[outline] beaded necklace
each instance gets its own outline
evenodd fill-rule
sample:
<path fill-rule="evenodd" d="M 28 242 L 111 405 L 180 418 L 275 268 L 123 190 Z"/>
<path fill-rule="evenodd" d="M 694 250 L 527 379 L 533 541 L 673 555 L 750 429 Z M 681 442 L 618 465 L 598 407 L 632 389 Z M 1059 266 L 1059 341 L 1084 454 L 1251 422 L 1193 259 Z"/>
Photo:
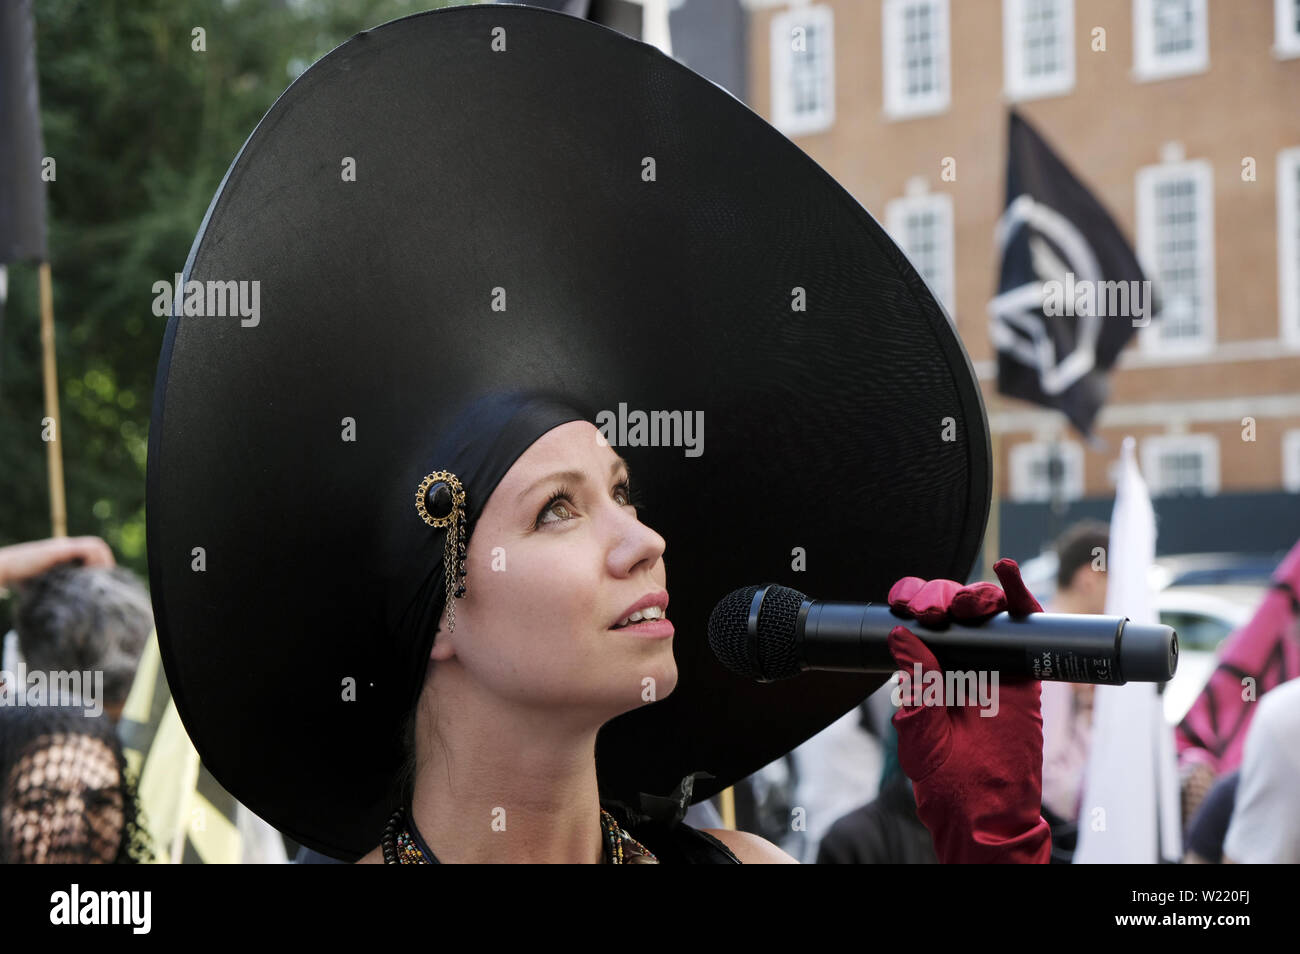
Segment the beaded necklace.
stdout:
<path fill-rule="evenodd" d="M 413 821 L 407 824 L 408 812 L 400 807 L 392 815 L 385 830 L 382 841 L 384 864 L 437 864 L 441 863 L 425 843 Z M 605 862 L 611 864 L 627 864 L 658 863 L 656 856 L 620 827 L 612 815 L 602 807 L 600 814 L 602 841 Z"/>

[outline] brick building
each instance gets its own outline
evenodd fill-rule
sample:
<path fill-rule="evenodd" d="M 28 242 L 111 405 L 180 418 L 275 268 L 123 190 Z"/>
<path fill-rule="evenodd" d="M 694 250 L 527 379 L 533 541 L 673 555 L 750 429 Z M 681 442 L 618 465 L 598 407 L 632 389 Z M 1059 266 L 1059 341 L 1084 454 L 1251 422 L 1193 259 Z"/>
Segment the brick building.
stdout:
<path fill-rule="evenodd" d="M 1300 538 L 1300 0 L 822 0 L 800 3 L 740 0 L 748 24 L 747 81 L 736 93 L 834 175 L 894 236 L 947 307 L 976 367 L 994 429 L 1003 554 L 1032 556 L 1060 526 L 1080 515 L 1108 517 L 1114 488 L 1111 466 L 1124 436 L 1133 434 L 1160 520 L 1159 553 L 1225 549 L 1277 551 Z M 1096 430 L 1110 447 L 1091 450 L 1057 413 L 997 394 L 987 306 L 996 289 L 998 258 L 993 231 L 1004 206 L 1007 110 L 1013 103 L 1110 210 L 1162 292 L 1165 309 L 1122 353 Z M 1047 466 L 1055 445 L 1062 475 L 1056 506 L 1050 505 Z"/>

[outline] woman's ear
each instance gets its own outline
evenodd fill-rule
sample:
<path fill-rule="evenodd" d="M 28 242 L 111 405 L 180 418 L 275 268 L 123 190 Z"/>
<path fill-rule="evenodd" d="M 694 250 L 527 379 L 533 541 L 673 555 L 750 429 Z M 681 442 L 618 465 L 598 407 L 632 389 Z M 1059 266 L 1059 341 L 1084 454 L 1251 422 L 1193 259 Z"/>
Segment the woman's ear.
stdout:
<path fill-rule="evenodd" d="M 435 640 L 429 656 L 432 661 L 444 661 L 455 656 L 455 651 L 453 643 L 454 634 L 447 632 L 447 613 L 444 607 L 436 632 Z"/>

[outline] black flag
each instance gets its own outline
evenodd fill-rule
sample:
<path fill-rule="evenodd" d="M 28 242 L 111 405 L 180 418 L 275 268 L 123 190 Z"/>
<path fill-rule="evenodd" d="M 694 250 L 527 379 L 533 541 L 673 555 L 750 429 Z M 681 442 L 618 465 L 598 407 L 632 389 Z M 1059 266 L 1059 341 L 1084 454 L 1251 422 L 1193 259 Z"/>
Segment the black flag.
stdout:
<path fill-rule="evenodd" d="M 1093 422 L 1109 391 L 1109 370 L 1138 327 L 1146 326 L 1158 307 L 1132 248 L 1108 212 L 1025 120 L 1014 111 L 1010 112 L 1006 207 L 996 229 L 1002 259 L 997 297 L 990 304 L 992 342 L 998 354 L 997 392 L 1060 410 L 1093 446 L 1103 444 L 1092 433 Z"/>
<path fill-rule="evenodd" d="M 35 52 L 35 33 L 30 0 L 0 3 L 0 267 L 13 262 L 46 261 L 45 184 L 41 176 L 43 148 L 41 133 Z"/>

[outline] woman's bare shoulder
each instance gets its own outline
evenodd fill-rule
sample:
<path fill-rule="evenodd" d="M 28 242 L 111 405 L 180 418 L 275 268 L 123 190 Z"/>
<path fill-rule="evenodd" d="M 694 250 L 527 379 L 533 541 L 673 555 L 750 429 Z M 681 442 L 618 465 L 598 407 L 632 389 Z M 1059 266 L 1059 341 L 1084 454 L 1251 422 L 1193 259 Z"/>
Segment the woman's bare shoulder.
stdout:
<path fill-rule="evenodd" d="M 370 864 L 383 863 L 382 846 L 376 846 L 373 850 L 358 860 L 356 864 Z"/>
<path fill-rule="evenodd" d="M 798 864 L 798 861 L 778 847 L 760 836 L 748 832 L 723 829 L 699 829 L 725 844 L 743 864 Z"/>

